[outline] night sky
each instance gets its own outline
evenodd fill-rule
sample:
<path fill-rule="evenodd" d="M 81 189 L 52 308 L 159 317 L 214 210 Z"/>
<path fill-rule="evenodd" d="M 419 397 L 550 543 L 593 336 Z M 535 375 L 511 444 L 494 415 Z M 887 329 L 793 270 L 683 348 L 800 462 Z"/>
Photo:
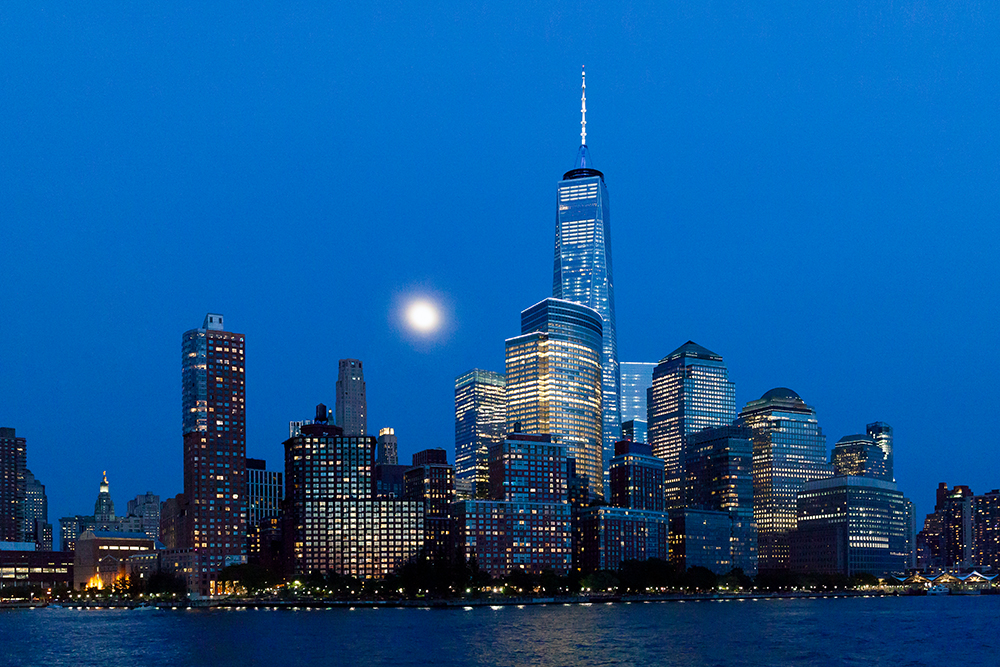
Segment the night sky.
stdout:
<path fill-rule="evenodd" d="M 364 360 L 371 430 L 394 426 L 403 463 L 419 448 L 454 447 L 453 377 L 473 367 L 503 371 L 503 339 L 519 334 L 519 311 L 551 294 L 556 182 L 572 165 L 579 143 L 580 67 L 587 67 L 588 146 L 610 189 L 620 360 L 657 361 L 690 338 L 725 357 L 740 408 L 774 386 L 789 386 L 816 408 L 829 445 L 879 419 L 896 428 L 896 478 L 923 520 L 939 481 L 969 484 L 977 494 L 997 487 L 998 319 L 1000 8 L 996 2 L 810 2 L 748 7 L 743 2 L 365 3 L 357 10 L 340 3 L 7 3 L 0 20 L 0 422 L 28 439 L 28 466 L 47 486 L 50 519 L 91 512 L 104 469 L 120 514 L 129 498 L 149 490 L 165 498 L 181 491 L 180 334 L 200 326 L 206 312 L 224 313 L 228 329 L 247 334 L 247 453 L 280 470 L 289 420 L 312 417 L 316 402 L 333 403 L 338 358 Z M 444 304 L 446 326 L 432 338 L 415 337 L 400 325 L 399 308 L 418 294 Z"/>

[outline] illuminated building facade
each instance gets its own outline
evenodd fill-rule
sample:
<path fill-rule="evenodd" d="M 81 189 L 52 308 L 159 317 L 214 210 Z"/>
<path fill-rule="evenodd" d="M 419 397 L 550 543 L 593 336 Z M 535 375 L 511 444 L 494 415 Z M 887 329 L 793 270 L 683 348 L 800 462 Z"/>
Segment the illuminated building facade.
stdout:
<path fill-rule="evenodd" d="M 894 474 L 894 457 L 893 428 L 885 422 L 878 421 L 866 425 L 866 431 L 883 453 L 883 458 L 887 472 L 887 481 L 895 481 Z"/>
<path fill-rule="evenodd" d="M 670 510 L 670 562 L 681 570 L 693 567 L 704 567 L 717 574 L 724 574 L 733 569 L 733 552 L 731 543 L 733 528 L 731 517 L 727 512 L 681 508 Z"/>
<path fill-rule="evenodd" d="M 616 443 L 615 454 L 610 463 L 611 505 L 615 507 L 660 512 L 664 511 L 664 483 L 665 469 L 663 460 L 653 456 L 650 445 L 624 440 Z"/>
<path fill-rule="evenodd" d="M 836 475 L 870 477 L 887 481 L 892 481 L 893 477 L 885 452 L 881 447 L 877 446 L 873 437 L 867 434 L 857 434 L 842 437 L 835 445 L 831 453 L 831 464 Z"/>
<path fill-rule="evenodd" d="M 669 515 L 663 512 L 619 507 L 595 506 L 583 510 L 579 519 L 580 527 L 576 559 L 577 567 L 584 573 L 610 569 L 615 571 L 624 560 L 635 560 L 644 561 L 654 557 L 665 561 L 669 558 Z"/>
<path fill-rule="evenodd" d="M 73 588 L 73 568 L 74 556 L 72 552 L 29 550 L 20 547 L 32 545 L 16 542 L 0 541 L 0 589 L 15 587 L 62 588 Z"/>
<path fill-rule="evenodd" d="M 464 500 L 451 505 L 457 528 L 457 542 L 460 553 L 467 559 L 475 558 L 480 568 L 494 576 L 502 576 L 517 568 L 537 575 L 548 569 L 560 574 L 567 574 L 573 562 L 571 508 L 567 500 L 567 469 L 563 446 L 555 442 L 546 434 L 511 433 L 504 441 L 490 448 L 490 478 L 491 500 Z"/>
<path fill-rule="evenodd" d="M 25 469 L 24 519 L 23 540 L 35 543 L 37 551 L 52 551 L 53 543 L 52 526 L 48 523 L 47 500 L 44 484 L 37 480 L 30 470 Z"/>
<path fill-rule="evenodd" d="M 319 405 L 314 423 L 301 425 L 300 434 L 285 441 L 285 512 L 282 530 L 287 571 L 293 575 L 330 571 L 363 579 L 384 577 L 419 553 L 424 540 L 424 505 L 420 502 L 396 500 L 379 500 L 374 497 L 373 470 L 376 438 L 367 436 L 345 436 L 339 426 L 328 424 L 326 407 Z"/>
<path fill-rule="evenodd" d="M 266 460 L 248 458 L 246 462 L 247 474 L 247 521 L 248 527 L 258 526 L 264 519 L 280 516 L 281 506 L 284 495 L 283 472 L 266 470 Z"/>
<path fill-rule="evenodd" d="M 906 542 L 907 511 L 903 496 L 894 483 L 873 477 L 839 476 L 805 482 L 798 494 L 797 528 L 790 534 L 790 566 L 793 571 L 815 573 L 852 575 L 866 573 L 878 576 L 904 573 L 910 560 Z"/>
<path fill-rule="evenodd" d="M 623 423 L 633 420 L 641 420 L 645 422 L 647 418 L 647 393 L 652 384 L 653 371 L 658 364 L 654 362 L 621 362 L 620 367 L 621 382 L 620 405 L 620 417 Z"/>
<path fill-rule="evenodd" d="M 146 492 L 127 502 L 128 519 L 132 520 L 132 525 L 129 526 L 129 532 L 142 532 L 152 539 L 159 540 L 161 508 L 159 496 L 150 492 Z"/>
<path fill-rule="evenodd" d="M 404 500 L 423 503 L 424 511 L 424 551 L 430 558 L 451 558 L 455 551 L 455 528 L 451 513 L 451 504 L 455 500 L 454 483 L 455 476 L 454 469 L 448 462 L 445 449 L 427 449 L 413 455 L 412 462 L 413 466 L 404 472 Z"/>
<path fill-rule="evenodd" d="M 688 509 L 718 512 L 727 516 L 729 524 L 730 567 L 742 569 L 746 575 L 756 575 L 758 568 L 758 537 L 753 515 L 753 489 L 751 432 L 744 427 L 730 425 L 707 429 L 691 434 L 687 448 L 686 461 L 685 503 Z M 679 536 L 671 543 L 678 549 L 682 549 Z M 693 524 L 687 520 L 683 526 L 690 531 Z"/>
<path fill-rule="evenodd" d="M 381 428 L 377 439 L 376 454 L 376 465 L 398 465 L 398 441 L 393 428 Z"/>
<path fill-rule="evenodd" d="M 557 186 L 557 206 L 553 282 L 553 298 L 569 300 L 590 307 L 598 313 L 604 323 L 601 355 L 603 396 L 602 400 L 603 468 L 607 472 L 607 465 L 613 455 L 614 443 L 619 440 L 621 419 L 619 399 L 621 384 L 617 348 L 609 196 L 603 173 L 593 167 L 586 142 L 585 99 L 585 83 L 584 79 L 582 105 L 581 143 L 573 169 L 565 173 Z M 607 487 L 609 480 L 605 477 L 604 483 L 593 486 L 595 491 Z"/>
<path fill-rule="evenodd" d="M 14 428 L 0 426 L 0 541 L 15 542 L 23 542 L 24 508 L 26 459 L 26 439 L 17 436 Z"/>
<path fill-rule="evenodd" d="M 225 331 L 222 314 L 208 313 L 201 328 L 189 330 L 182 335 L 182 404 L 185 522 L 185 533 L 180 547 L 198 549 L 201 572 L 195 572 L 188 586 L 204 595 L 214 594 L 218 572 L 228 565 L 246 562 L 246 496 L 245 339 L 243 334 Z"/>
<path fill-rule="evenodd" d="M 506 379 L 503 374 L 485 370 L 473 369 L 455 378 L 455 468 L 456 484 L 467 489 L 467 495 L 484 497 L 488 494 L 489 473 L 488 466 L 490 445 L 502 442 L 506 429 Z"/>
<path fill-rule="evenodd" d="M 140 533 L 87 530 L 79 537 L 74 554 L 73 577 L 75 589 L 79 590 L 91 587 L 102 589 L 111 587 L 116 580 L 128 573 L 128 561 L 131 556 L 144 552 L 155 551 L 155 541 Z"/>
<path fill-rule="evenodd" d="M 345 436 L 367 436 L 367 414 L 366 391 L 362 362 L 357 359 L 341 359 L 339 363 L 338 376 L 336 383 L 336 394 L 335 413 L 336 425 L 342 427 Z"/>
<path fill-rule="evenodd" d="M 654 370 L 652 385 L 648 392 L 648 439 L 654 455 L 664 460 L 666 464 L 665 488 L 667 509 L 683 508 L 684 500 L 685 453 L 689 435 L 704 429 L 731 424 L 736 417 L 735 386 L 728 378 L 728 370 L 721 356 L 693 342 L 689 341 L 661 360 Z"/>
<path fill-rule="evenodd" d="M 1000 570 L 1000 490 L 993 490 L 987 493 L 975 497 L 973 523 L 973 558 L 978 567 Z"/>
<path fill-rule="evenodd" d="M 740 424 L 750 429 L 753 446 L 753 514 L 757 529 L 759 569 L 763 571 L 788 569 L 789 565 L 788 535 L 797 525 L 797 495 L 805 482 L 831 477 L 833 470 L 826 460 L 826 439 L 817 420 L 815 410 L 804 402 L 798 394 L 788 388 L 776 388 L 767 392 L 759 399 L 748 403 L 740 414 Z"/>
<path fill-rule="evenodd" d="M 577 473 L 589 479 L 592 492 L 603 496 L 604 480 L 603 470 L 601 370 L 602 328 L 601 316 L 591 308 L 569 301 L 549 298 L 521 312 L 522 335 L 506 340 L 506 413 L 508 432 L 513 432 L 519 423 L 521 433 L 551 434 L 553 442 L 566 446 L 566 456 L 576 459 Z"/>
<path fill-rule="evenodd" d="M 951 489 L 942 481 L 936 491 L 935 512 L 926 516 L 923 530 L 918 535 L 918 550 L 921 554 L 919 566 L 935 568 L 957 568 L 973 566 L 976 505 L 976 498 L 969 486 L 957 485 Z"/>
<path fill-rule="evenodd" d="M 622 439 L 644 444 L 648 444 L 648 433 L 647 422 L 643 419 L 632 419 L 622 423 Z"/>
<path fill-rule="evenodd" d="M 86 531 L 117 532 L 142 532 L 141 522 L 128 521 L 126 517 L 116 516 L 114 503 L 110 494 L 110 485 L 105 472 L 99 486 L 99 493 L 94 505 L 94 511 L 92 515 L 79 515 L 60 518 L 61 551 L 71 551 L 75 549 L 78 538 Z"/>

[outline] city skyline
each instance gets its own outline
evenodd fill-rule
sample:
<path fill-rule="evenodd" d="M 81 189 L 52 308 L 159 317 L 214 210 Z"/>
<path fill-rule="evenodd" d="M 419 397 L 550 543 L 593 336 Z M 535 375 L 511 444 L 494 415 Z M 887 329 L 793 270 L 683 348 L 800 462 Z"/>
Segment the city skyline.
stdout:
<path fill-rule="evenodd" d="M 580 60 L 589 66 L 588 142 L 615 195 L 616 307 L 621 361 L 656 360 L 691 338 L 726 357 L 740 407 L 775 386 L 793 387 L 815 407 L 830 444 L 879 419 L 894 427 L 897 481 L 926 515 L 938 481 L 967 484 L 980 493 L 998 485 L 973 462 L 988 457 L 993 445 L 969 434 L 996 398 L 997 353 L 988 339 L 999 298 L 991 277 L 998 232 L 982 222 L 997 206 L 996 130 L 968 109 L 989 108 L 997 85 L 980 63 L 996 61 L 986 30 L 964 14 L 946 23 L 933 13 L 910 20 L 892 14 L 874 25 L 831 7 L 813 18 L 805 9 L 722 23 L 698 12 L 686 21 L 668 9 L 632 29 L 608 7 L 599 26 L 573 18 L 552 19 L 557 29 L 536 61 L 503 37 L 479 46 L 437 18 L 451 69 L 436 54 L 427 64 L 405 57 L 412 41 L 390 46 L 358 77 L 345 64 L 355 43 L 388 26 L 382 18 L 347 16 L 344 24 L 363 28 L 335 45 L 304 40 L 294 53 L 273 53 L 250 29 L 220 20 L 220 40 L 191 39 L 184 57 L 220 56 L 206 73 L 179 74 L 158 64 L 173 42 L 141 17 L 134 28 L 107 14 L 94 23 L 122 35 L 105 56 L 90 49 L 96 33 L 41 23 L 60 36 L 63 70 L 44 59 L 14 72 L 1 116 L 7 150 L 0 159 L 10 254 L 2 296 L 0 422 L 28 441 L 28 467 L 46 486 L 52 518 L 90 511 L 94 481 L 107 469 L 120 502 L 150 490 L 167 499 L 182 488 L 177 413 L 177 336 L 208 311 L 223 312 L 248 338 L 247 455 L 277 464 L 288 421 L 312 417 L 302 406 L 333 403 L 337 358 L 365 360 L 370 434 L 391 426 L 399 436 L 400 456 L 453 442 L 453 378 L 470 368 L 503 368 L 503 339 L 517 329 L 516 312 L 547 294 L 551 253 L 551 192 L 577 146 Z M 450 315 L 439 338 L 414 338 L 397 325 L 396 306 L 414 294 L 435 297 Z M 514 169 L 470 180 L 501 128 Z M 983 351 L 976 368 L 925 363 L 925 355 L 948 347 Z M 313 247 L 350 247 L 334 277 L 317 281 Z M 29 64 L 25 47 L 42 39 L 37 27 L 15 36 L 5 26 L 5 55 Z M 265 76 L 264 90 L 236 64 L 250 60 L 301 76 Z M 296 45 L 302 23 L 275 29 L 277 44 Z M 205 236 L 229 247 L 232 258 L 189 242 Z M 117 420 L 142 419 L 142 456 L 134 428 L 115 428 Z M 933 44 L 953 48 L 964 58 L 937 62 Z M 512 64 L 487 54 L 497 44 L 517 54 Z M 671 58 L 652 59 L 653 43 L 670 43 Z M 821 62 L 801 34 L 829 46 Z M 333 17 L 316 8 L 305 23 L 324 24 Z M 391 259 L 391 271 L 375 268 L 366 256 Z M 390 198 L 378 195 L 387 180 L 401 188 Z M 508 203 L 483 211 L 483 199 Z"/>

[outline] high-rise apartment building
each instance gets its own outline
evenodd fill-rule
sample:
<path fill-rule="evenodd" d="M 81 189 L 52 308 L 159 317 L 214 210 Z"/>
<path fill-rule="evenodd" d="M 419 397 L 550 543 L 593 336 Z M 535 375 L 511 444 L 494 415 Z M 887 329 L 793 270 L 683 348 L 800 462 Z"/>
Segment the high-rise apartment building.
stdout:
<path fill-rule="evenodd" d="M 648 439 L 655 456 L 664 459 L 666 466 L 666 501 L 668 509 L 683 507 L 686 444 L 690 435 L 703 429 L 731 424 L 736 417 L 735 386 L 728 378 L 728 371 L 722 357 L 689 340 L 661 360 L 654 370 L 652 385 L 648 392 Z"/>
<path fill-rule="evenodd" d="M 189 330 L 182 335 L 182 414 L 184 453 L 184 495 L 186 516 L 183 548 L 195 549 L 200 558 L 200 565 L 189 582 L 190 589 L 213 595 L 218 573 L 228 565 L 246 561 L 246 504 L 245 335 L 225 330 L 222 314 L 208 313 L 201 328 Z"/>
<path fill-rule="evenodd" d="M 23 538 L 24 542 L 34 542 L 38 551 L 52 551 L 52 526 L 48 523 L 47 500 L 44 484 L 37 480 L 30 470 L 25 469 L 24 523 Z"/>
<path fill-rule="evenodd" d="M 654 362 L 620 362 L 621 385 L 620 400 L 620 418 L 623 423 L 633 420 L 641 420 L 645 422 L 647 418 L 647 393 L 652 384 L 653 372 L 658 364 Z"/>
<path fill-rule="evenodd" d="M 422 502 L 424 507 L 424 552 L 428 557 L 436 559 L 451 559 L 455 553 L 455 527 L 451 511 L 451 503 L 455 500 L 454 483 L 454 468 L 448 463 L 445 450 L 440 448 L 420 451 L 412 456 L 413 466 L 404 472 L 404 500 Z"/>
<path fill-rule="evenodd" d="M 265 519 L 279 516 L 281 511 L 281 505 L 284 495 L 284 488 L 283 473 L 279 471 L 267 470 L 265 460 L 248 458 L 246 462 L 247 472 L 247 526 L 257 526 Z"/>
<path fill-rule="evenodd" d="M 554 262 L 553 297 L 580 303 L 597 311 L 603 321 L 603 335 L 601 353 L 602 376 L 603 468 L 606 472 L 616 443 L 620 438 L 621 421 L 619 398 L 621 386 L 617 347 L 611 244 L 611 231 L 609 197 L 603 173 L 593 167 L 586 141 L 586 87 L 584 78 L 582 101 L 581 141 L 574 168 L 567 172 L 557 186 L 557 207 Z M 593 487 L 595 491 L 609 485 L 606 474 L 604 482 Z"/>
<path fill-rule="evenodd" d="M 758 533 L 759 570 L 780 570 L 789 568 L 789 533 L 797 526 L 797 495 L 805 482 L 830 477 L 834 471 L 826 459 L 826 439 L 816 417 L 816 412 L 795 392 L 787 388 L 775 388 L 767 392 L 759 399 L 748 403 L 740 414 L 740 423 L 750 429 L 753 446 L 753 511 Z"/>
<path fill-rule="evenodd" d="M 133 531 L 144 532 L 150 539 L 159 540 L 161 506 L 159 496 L 149 491 L 128 501 L 127 506 L 128 519 L 132 520 L 133 526 L 129 526 Z"/>
<path fill-rule="evenodd" d="M 335 413 L 336 425 L 342 428 L 346 436 L 367 436 L 367 414 L 366 391 L 362 361 L 355 359 L 341 359 L 339 363 L 338 378 L 336 382 L 336 392 Z"/>
<path fill-rule="evenodd" d="M 379 434 L 377 440 L 377 451 L 376 465 L 398 465 L 398 441 L 393 428 L 387 427 L 379 430 Z"/>
<path fill-rule="evenodd" d="M 506 413 L 508 432 L 517 431 L 528 434 L 550 434 L 553 442 L 566 447 L 566 456 L 576 460 L 577 473 L 589 479 L 591 491 L 600 496 L 604 488 L 602 435 L 601 382 L 602 318 L 594 309 L 570 301 L 548 298 L 521 312 L 521 336 L 506 340 Z"/>
<path fill-rule="evenodd" d="M 0 426 L 0 541 L 22 542 L 25 513 L 25 501 L 26 439 L 17 436 L 14 428 Z"/>
<path fill-rule="evenodd" d="M 282 529 L 287 572 L 295 575 L 330 571 L 359 578 L 380 578 L 388 574 L 420 552 L 424 538 L 424 504 L 420 502 L 391 499 L 379 500 L 374 498 L 373 469 L 376 439 L 370 436 L 347 436 L 339 426 L 328 424 L 325 405 L 320 405 L 313 424 L 302 424 L 300 434 L 285 441 L 285 509 Z"/>
<path fill-rule="evenodd" d="M 653 456 L 651 448 L 645 444 L 624 440 L 616 443 L 615 455 L 610 462 L 610 483 L 611 487 L 610 504 L 615 507 L 655 511 L 664 511 L 664 484 L 665 468 L 663 460 Z"/>
<path fill-rule="evenodd" d="M 560 574 L 568 572 L 572 562 L 571 509 L 566 496 L 567 485 L 565 447 L 552 441 L 547 434 L 510 433 L 506 439 L 490 448 L 490 500 L 467 500 L 454 502 L 453 509 L 457 530 L 459 552 L 467 559 L 475 558 L 480 568 L 494 576 L 503 576 L 516 569 L 538 574 L 548 569 Z"/>
<path fill-rule="evenodd" d="M 473 369 L 455 378 L 455 471 L 456 485 L 463 488 L 470 497 L 485 496 L 488 492 L 489 474 L 488 465 L 490 445 L 502 442 L 506 429 L 506 380 L 503 374 L 485 370 Z"/>

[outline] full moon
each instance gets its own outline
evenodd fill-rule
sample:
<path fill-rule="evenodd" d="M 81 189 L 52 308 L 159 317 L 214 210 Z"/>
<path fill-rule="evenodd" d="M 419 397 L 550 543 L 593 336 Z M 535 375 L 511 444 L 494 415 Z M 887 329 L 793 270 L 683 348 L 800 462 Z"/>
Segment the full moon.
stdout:
<path fill-rule="evenodd" d="M 425 300 L 418 300 L 409 304 L 406 309 L 406 319 L 410 327 L 421 333 L 428 333 L 434 331 L 438 327 L 440 320 L 440 315 L 437 307 L 433 304 Z"/>

